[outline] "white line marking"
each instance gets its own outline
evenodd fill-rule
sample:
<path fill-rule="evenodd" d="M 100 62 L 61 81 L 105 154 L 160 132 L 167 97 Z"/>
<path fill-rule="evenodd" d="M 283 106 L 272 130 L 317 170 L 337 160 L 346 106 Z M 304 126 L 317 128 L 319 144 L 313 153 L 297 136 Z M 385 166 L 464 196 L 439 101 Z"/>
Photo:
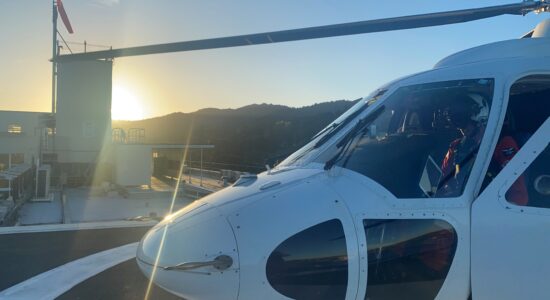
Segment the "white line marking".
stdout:
<path fill-rule="evenodd" d="M 68 263 L 38 275 L 0 292 L 0 299 L 54 299 L 72 288 L 81 282 L 103 271 L 123 262 L 135 257 L 137 249 L 138 243 L 136 242 L 94 254 Z"/>
<path fill-rule="evenodd" d="M 65 231 L 76 230 L 97 229 L 118 228 L 133 227 L 137 227 L 152 226 L 158 223 L 157 221 L 108 221 L 106 222 L 97 222 L 81 223 L 61 224 L 39 225 L 24 226 L 4 227 L 0 227 L 0 234 L 12 234 L 25 233 L 42 232 Z"/>

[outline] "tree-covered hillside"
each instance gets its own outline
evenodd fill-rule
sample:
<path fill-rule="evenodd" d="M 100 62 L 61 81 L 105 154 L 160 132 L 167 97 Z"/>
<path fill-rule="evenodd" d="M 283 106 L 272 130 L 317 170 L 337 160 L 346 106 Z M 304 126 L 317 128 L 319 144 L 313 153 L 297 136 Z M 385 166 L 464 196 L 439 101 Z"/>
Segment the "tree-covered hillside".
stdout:
<path fill-rule="evenodd" d="M 162 144 L 213 144 L 216 148 L 204 152 L 204 160 L 208 162 L 234 166 L 229 168 L 251 171 L 260 171 L 266 163 L 272 164 L 283 159 L 303 145 L 315 134 L 354 104 L 354 101 L 339 100 L 321 103 L 299 108 L 267 104 L 256 104 L 234 109 L 204 109 L 191 113 L 175 113 L 160 117 L 137 121 L 113 121 L 113 128 L 123 128 L 126 132 L 130 128 L 145 128 L 145 143 Z"/>

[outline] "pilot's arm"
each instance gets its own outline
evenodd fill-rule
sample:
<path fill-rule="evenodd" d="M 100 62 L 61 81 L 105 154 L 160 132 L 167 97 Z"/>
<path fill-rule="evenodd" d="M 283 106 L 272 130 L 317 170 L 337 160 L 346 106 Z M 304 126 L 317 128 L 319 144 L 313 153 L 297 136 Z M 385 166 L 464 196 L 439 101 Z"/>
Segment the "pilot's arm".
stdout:
<path fill-rule="evenodd" d="M 437 197 L 451 197 L 456 195 L 459 191 L 456 181 L 451 180 L 450 176 L 456 176 L 457 172 L 457 168 L 455 162 L 456 155 L 460 143 L 460 139 L 455 139 L 457 140 L 452 141 L 444 157 L 443 161 L 441 165 L 441 170 L 442 174 L 441 177 L 446 183 L 438 189 L 435 195 Z"/>

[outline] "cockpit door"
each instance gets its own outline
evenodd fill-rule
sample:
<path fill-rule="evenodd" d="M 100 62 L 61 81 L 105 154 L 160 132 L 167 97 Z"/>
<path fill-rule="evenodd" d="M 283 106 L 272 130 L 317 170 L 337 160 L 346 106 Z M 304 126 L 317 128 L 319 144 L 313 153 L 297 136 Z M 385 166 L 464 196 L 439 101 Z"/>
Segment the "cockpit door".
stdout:
<path fill-rule="evenodd" d="M 544 123 L 478 198 L 474 202 L 472 208 L 471 249 L 471 265 L 472 299 L 548 299 L 550 291 L 550 149 L 550 117 Z M 514 204 L 514 196 L 519 189 L 528 195 L 527 204 Z"/>

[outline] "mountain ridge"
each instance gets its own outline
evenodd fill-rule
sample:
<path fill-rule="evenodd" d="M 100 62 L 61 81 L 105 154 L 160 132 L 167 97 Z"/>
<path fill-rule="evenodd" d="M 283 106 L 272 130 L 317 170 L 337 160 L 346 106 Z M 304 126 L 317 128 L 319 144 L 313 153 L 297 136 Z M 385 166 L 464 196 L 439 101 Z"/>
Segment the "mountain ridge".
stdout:
<path fill-rule="evenodd" d="M 150 144 L 213 144 L 215 148 L 204 152 L 204 160 L 208 162 L 229 165 L 234 165 L 233 169 L 239 169 L 239 165 L 246 166 L 245 171 L 260 171 L 266 163 L 271 164 L 276 163 L 305 144 L 312 136 L 323 128 L 354 104 L 357 100 L 336 100 L 299 107 L 291 107 L 265 103 L 248 105 L 234 109 L 205 108 L 189 113 L 178 112 L 148 119 L 133 121 L 113 121 L 112 128 L 123 128 L 126 132 L 131 128 L 145 128 L 145 137 L 142 142 Z M 257 170 L 252 170 L 249 166 L 257 166 Z"/>

